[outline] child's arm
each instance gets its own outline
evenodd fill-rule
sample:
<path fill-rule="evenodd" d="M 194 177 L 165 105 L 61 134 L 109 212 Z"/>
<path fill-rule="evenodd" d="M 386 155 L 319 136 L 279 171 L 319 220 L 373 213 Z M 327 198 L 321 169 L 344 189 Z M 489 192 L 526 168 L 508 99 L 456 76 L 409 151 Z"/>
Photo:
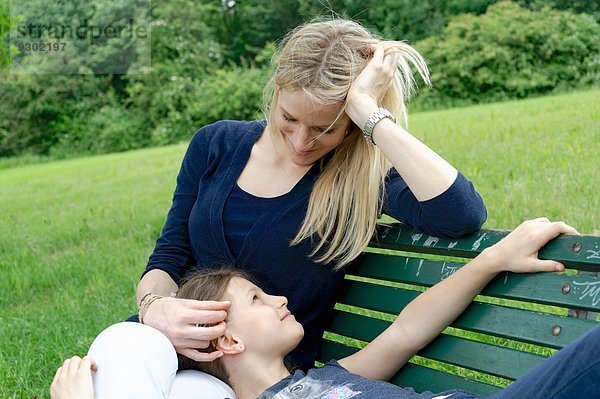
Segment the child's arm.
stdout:
<path fill-rule="evenodd" d="M 351 372 L 371 379 L 388 380 L 417 352 L 425 346 L 447 327 L 459 315 L 463 312 L 473 299 L 499 272 L 506 271 L 521 273 L 564 270 L 564 266 L 556 261 L 537 259 L 538 250 L 550 240 L 562 233 L 578 234 L 573 228 L 562 222 L 550 222 L 545 217 L 523 223 L 497 244 L 485 250 L 478 256 L 451 276 L 425 291 L 403 309 L 393 324 L 369 344 L 358 352 L 339 361 L 342 366 Z"/>

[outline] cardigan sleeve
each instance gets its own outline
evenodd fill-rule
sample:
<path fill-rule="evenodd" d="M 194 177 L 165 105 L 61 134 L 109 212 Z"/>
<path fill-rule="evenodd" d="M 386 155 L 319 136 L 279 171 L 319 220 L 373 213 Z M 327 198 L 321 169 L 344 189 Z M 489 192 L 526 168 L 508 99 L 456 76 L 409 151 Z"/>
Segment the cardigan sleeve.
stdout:
<path fill-rule="evenodd" d="M 463 174 L 459 172 L 454 182 L 446 191 L 431 199 L 419 202 L 410 190 L 408 186 L 396 170 L 392 168 L 386 177 L 383 209 L 384 213 L 429 235 L 450 237 L 454 238 L 464 236 L 472 233 L 480 228 L 488 217 L 486 207 L 481 197 L 475 190 L 473 185 Z"/>
<path fill-rule="evenodd" d="M 154 269 L 159 269 L 168 273 L 176 283 L 185 275 L 188 268 L 194 263 L 188 226 L 190 214 L 197 198 L 199 181 L 207 165 L 207 135 L 205 131 L 206 127 L 199 130 L 193 137 L 184 156 L 180 170 L 178 174 L 176 188 L 173 195 L 173 200 L 160 236 L 157 240 L 154 250 L 150 256 L 147 266 L 142 276 Z"/>

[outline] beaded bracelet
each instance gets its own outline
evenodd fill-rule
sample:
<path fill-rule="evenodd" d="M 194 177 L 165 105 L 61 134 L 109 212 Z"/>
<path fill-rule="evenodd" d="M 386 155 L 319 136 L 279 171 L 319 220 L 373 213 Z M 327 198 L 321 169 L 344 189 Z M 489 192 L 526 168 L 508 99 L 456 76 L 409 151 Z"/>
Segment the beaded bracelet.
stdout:
<path fill-rule="evenodd" d="M 152 303 L 158 299 L 163 298 L 163 296 L 155 294 L 150 294 L 152 295 L 145 295 L 140 304 L 138 316 L 139 316 L 139 320 L 141 324 L 144 324 L 143 319 L 146 314 L 149 307 Z"/>
<path fill-rule="evenodd" d="M 141 299 L 138 304 L 138 309 L 140 308 L 145 299 L 149 296 L 153 294 L 152 292 L 149 292 L 145 294 Z"/>

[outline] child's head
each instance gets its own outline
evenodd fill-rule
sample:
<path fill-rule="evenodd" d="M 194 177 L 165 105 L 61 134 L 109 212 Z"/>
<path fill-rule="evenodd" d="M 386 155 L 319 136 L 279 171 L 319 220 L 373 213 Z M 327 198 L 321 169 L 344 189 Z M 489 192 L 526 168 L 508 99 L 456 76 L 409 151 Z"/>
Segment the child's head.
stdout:
<path fill-rule="evenodd" d="M 226 363 L 236 355 L 244 354 L 258 359 L 283 357 L 298 345 L 303 336 L 303 329 L 287 308 L 287 301 L 285 297 L 268 295 L 253 283 L 248 275 L 242 271 L 230 268 L 219 268 L 217 269 L 205 269 L 195 273 L 185 280 L 177 294 L 178 298 L 201 300 L 228 300 L 232 302 L 226 319 L 226 330 L 224 335 L 212 341 L 209 347 L 202 351 L 211 352 L 217 350 L 223 352 L 224 356 L 212 362 L 195 362 L 179 354 L 180 369 L 194 369 L 209 373 L 230 384 Z"/>

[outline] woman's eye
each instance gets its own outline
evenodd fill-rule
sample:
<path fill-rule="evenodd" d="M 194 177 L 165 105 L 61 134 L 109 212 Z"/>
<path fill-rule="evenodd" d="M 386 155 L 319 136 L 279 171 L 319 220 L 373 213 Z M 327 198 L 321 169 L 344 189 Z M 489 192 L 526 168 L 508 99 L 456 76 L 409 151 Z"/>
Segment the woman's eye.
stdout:
<path fill-rule="evenodd" d="M 329 135 L 333 133 L 334 131 L 334 129 L 330 129 L 323 127 L 319 128 L 315 128 L 316 133 L 320 135 L 324 134 L 325 135 Z"/>
<path fill-rule="evenodd" d="M 287 116 L 288 115 L 283 114 L 283 117 L 286 122 L 295 122 L 295 119 L 292 118 Z"/>

